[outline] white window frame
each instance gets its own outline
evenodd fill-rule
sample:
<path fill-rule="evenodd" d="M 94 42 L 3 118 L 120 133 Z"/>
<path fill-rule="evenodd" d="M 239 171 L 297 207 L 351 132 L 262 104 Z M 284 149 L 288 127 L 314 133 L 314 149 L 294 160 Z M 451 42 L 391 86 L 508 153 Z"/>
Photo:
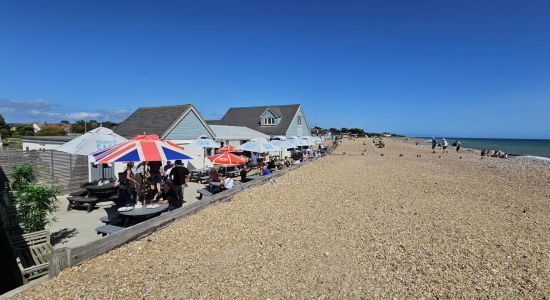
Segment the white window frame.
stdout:
<path fill-rule="evenodd" d="M 264 117 L 263 120 L 263 125 L 270 126 L 271 126 L 275 125 L 275 118 L 271 117 Z"/>
<path fill-rule="evenodd" d="M 297 125 L 302 125 L 302 116 L 298 116 L 297 119 Z"/>

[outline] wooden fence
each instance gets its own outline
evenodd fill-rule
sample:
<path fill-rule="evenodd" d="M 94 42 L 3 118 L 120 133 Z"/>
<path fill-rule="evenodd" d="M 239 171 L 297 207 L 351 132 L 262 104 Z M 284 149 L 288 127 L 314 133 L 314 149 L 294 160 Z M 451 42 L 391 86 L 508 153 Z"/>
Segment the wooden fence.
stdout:
<path fill-rule="evenodd" d="M 64 193 L 69 193 L 79 189 L 81 184 L 88 181 L 88 165 L 86 156 L 78 155 L 73 155 L 53 150 L 4 150 L 0 152 L 0 183 L 3 176 L 12 181 L 11 173 L 14 166 L 23 163 L 31 163 L 39 180 L 58 185 Z"/>

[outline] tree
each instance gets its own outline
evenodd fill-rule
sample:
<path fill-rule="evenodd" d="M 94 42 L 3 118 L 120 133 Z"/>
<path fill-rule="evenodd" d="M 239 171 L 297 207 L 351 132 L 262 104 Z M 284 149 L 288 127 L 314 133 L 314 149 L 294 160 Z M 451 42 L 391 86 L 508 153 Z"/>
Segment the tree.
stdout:
<path fill-rule="evenodd" d="M 34 134 L 34 129 L 32 125 L 33 124 L 18 124 L 16 127 L 16 132 L 21 136 L 33 136 Z"/>
<path fill-rule="evenodd" d="M 60 123 L 65 124 L 70 124 L 70 122 L 66 120 L 62 120 L 61 122 L 60 120 Z"/>
<path fill-rule="evenodd" d="M 117 126 L 118 124 L 119 123 L 115 123 L 110 121 L 105 121 L 101 123 L 103 127 L 105 127 L 111 129 Z"/>
<path fill-rule="evenodd" d="M 344 133 L 348 133 L 349 131 L 349 129 L 344 127 L 342 129 L 341 127 L 341 132 Z"/>
<path fill-rule="evenodd" d="M 365 131 L 363 129 L 357 128 L 351 128 L 350 130 L 349 128 L 349 132 L 352 134 L 355 134 L 360 137 L 364 137 L 365 135 Z"/>
<path fill-rule="evenodd" d="M 54 125 L 43 125 L 40 131 L 38 131 L 36 135 L 41 136 L 62 136 L 66 135 L 66 132 L 61 127 Z"/>
<path fill-rule="evenodd" d="M 337 135 L 341 134 L 341 131 L 339 129 L 335 128 L 331 128 L 328 130 L 332 133 L 330 134 Z"/>
<path fill-rule="evenodd" d="M 6 125 L 6 123 L 4 118 L 0 113 L 0 129 L 5 127 Z"/>
<path fill-rule="evenodd" d="M 70 131 L 73 133 L 85 133 L 85 131 L 89 131 L 100 126 L 96 120 L 91 120 L 86 122 L 86 124 L 84 120 L 78 120 L 71 125 Z"/>

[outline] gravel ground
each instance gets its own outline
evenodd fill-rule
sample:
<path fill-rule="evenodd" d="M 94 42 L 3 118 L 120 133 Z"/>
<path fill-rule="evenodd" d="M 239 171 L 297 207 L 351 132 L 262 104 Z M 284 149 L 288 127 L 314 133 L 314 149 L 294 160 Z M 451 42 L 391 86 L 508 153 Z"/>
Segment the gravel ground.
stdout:
<path fill-rule="evenodd" d="M 260 187 L 243 192 L 231 201 L 214 206 L 179 221 L 141 240 L 133 242 L 64 272 L 57 277 L 19 296 L 26 299 L 95 298 L 351 298 L 367 297 L 486 298 L 549 298 L 550 291 L 550 166 L 543 164 L 531 164 L 516 160 L 480 159 L 476 152 L 432 154 L 429 148 L 388 139 L 386 149 L 374 149 L 370 140 L 345 141 L 333 155 L 319 160 Z"/>

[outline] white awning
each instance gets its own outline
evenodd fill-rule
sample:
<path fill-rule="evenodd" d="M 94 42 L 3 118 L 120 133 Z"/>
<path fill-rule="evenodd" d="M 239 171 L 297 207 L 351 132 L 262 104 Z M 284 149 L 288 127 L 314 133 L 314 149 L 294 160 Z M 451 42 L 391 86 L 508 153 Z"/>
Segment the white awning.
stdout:
<path fill-rule="evenodd" d="M 247 127 L 238 126 L 218 125 L 209 125 L 212 130 L 213 130 L 215 135 L 215 139 L 219 141 L 224 140 L 250 140 L 254 138 L 262 138 L 269 139 L 269 136 L 260 132 L 251 129 Z"/>

